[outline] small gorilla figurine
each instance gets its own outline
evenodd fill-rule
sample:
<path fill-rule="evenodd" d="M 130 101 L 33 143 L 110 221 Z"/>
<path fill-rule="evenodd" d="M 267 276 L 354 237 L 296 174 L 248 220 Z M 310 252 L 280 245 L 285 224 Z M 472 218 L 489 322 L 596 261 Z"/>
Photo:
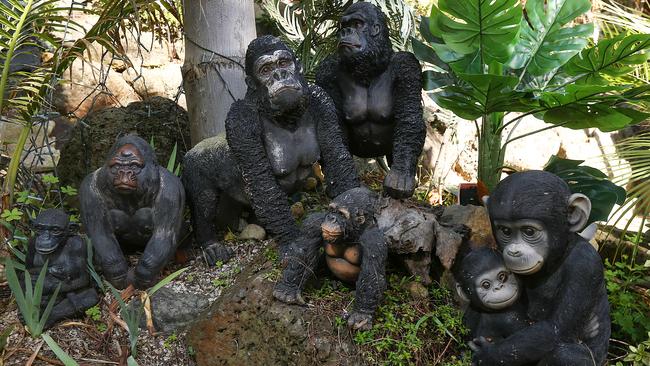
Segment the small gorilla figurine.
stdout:
<path fill-rule="evenodd" d="M 315 271 L 319 260 L 320 249 L 324 246 L 326 263 L 333 274 L 338 278 L 349 283 L 356 283 L 355 308 L 348 318 L 348 325 L 356 329 L 370 330 L 374 313 L 383 296 L 386 286 L 385 267 L 388 251 L 388 247 L 382 232 L 377 226 L 375 215 L 378 198 L 375 193 L 364 187 L 358 187 L 345 192 L 335 198 L 329 207 L 329 213 L 313 213 L 305 220 L 302 231 L 303 235 L 296 241 L 281 279 L 276 286 L 273 294 L 277 299 L 287 303 L 305 304 L 300 294 L 305 283 Z"/>
<path fill-rule="evenodd" d="M 521 290 L 517 277 L 505 268 L 503 259 L 499 253 L 487 247 L 482 247 L 469 251 L 460 261 L 455 263 L 452 271 L 457 282 L 456 289 L 459 297 L 470 304 L 464 315 L 464 322 L 471 331 L 471 338 L 477 338 L 483 337 L 491 341 L 504 338 L 527 326 L 525 304 L 520 301 Z"/>
<path fill-rule="evenodd" d="M 529 171 L 511 175 L 498 184 L 487 202 L 490 218 L 499 249 L 502 253 L 506 267 L 518 275 L 524 287 L 528 304 L 527 316 L 535 323 L 494 344 L 482 338 L 474 340 L 473 348 L 476 352 L 474 361 L 480 365 L 520 365 L 532 362 L 539 362 L 543 365 L 603 365 L 606 358 L 610 333 L 610 316 L 601 258 L 593 247 L 577 234 L 586 224 L 592 206 L 588 198 L 581 194 L 572 194 L 567 184 L 560 178 L 550 173 L 541 171 Z"/>
<path fill-rule="evenodd" d="M 315 82 L 328 92 L 336 105 L 340 121 L 346 134 L 348 146 L 353 155 L 365 158 L 386 156 L 391 168 L 384 181 L 384 189 L 392 198 L 408 198 L 414 193 L 417 162 L 424 144 L 426 132 L 421 101 L 421 66 L 413 54 L 408 52 L 393 52 L 385 15 L 375 5 L 365 2 L 358 2 L 350 6 L 341 17 L 338 50 L 338 54 L 329 56 L 319 65 Z"/>
<path fill-rule="evenodd" d="M 288 196 L 302 190 L 307 179 L 312 175 L 314 163 L 320 162 L 327 182 L 327 193 L 331 197 L 358 186 L 359 182 L 352 157 L 344 145 L 334 106 L 328 95 L 318 86 L 308 85 L 302 74 L 302 67 L 292 51 L 276 37 L 262 36 L 249 43 L 246 55 L 246 81 L 248 88 L 246 96 L 232 105 L 226 120 L 226 138 L 221 135 L 201 141 L 185 155 L 183 179 L 191 208 L 193 225 L 197 242 L 202 246 L 209 264 L 228 260 L 233 252 L 217 242 L 217 216 L 230 223 L 239 217 L 240 210 L 226 207 L 243 207 L 252 205 L 255 216 L 270 234 L 275 235 L 283 254 L 290 243 L 299 236 L 299 229 L 290 212 Z"/>
<path fill-rule="evenodd" d="M 172 257 L 177 249 L 182 222 L 185 198 L 181 181 L 166 169 L 158 164 L 153 149 L 140 137 L 129 135 L 119 139 L 110 150 L 105 165 L 87 176 L 81 184 L 80 194 L 82 221 L 91 240 L 98 261 L 107 280 L 115 287 L 121 289 L 131 284 L 142 290 L 155 284 L 159 273 Z M 145 249 L 134 270 L 129 270 L 129 266 L 121 248 L 128 249 Z"/>
<path fill-rule="evenodd" d="M 46 261 L 48 266 L 45 277 L 41 309 L 45 308 L 59 285 L 60 286 L 57 298 L 45 325 L 46 329 L 61 320 L 83 314 L 85 310 L 99 303 L 99 297 L 95 289 L 91 286 L 89 274 L 87 270 L 87 254 L 86 245 L 80 236 L 75 234 L 75 225 L 69 222 L 69 216 L 60 209 L 48 209 L 37 216 L 32 225 L 37 236 L 30 238 L 26 260 L 26 267 L 31 276 L 33 287 Z"/>

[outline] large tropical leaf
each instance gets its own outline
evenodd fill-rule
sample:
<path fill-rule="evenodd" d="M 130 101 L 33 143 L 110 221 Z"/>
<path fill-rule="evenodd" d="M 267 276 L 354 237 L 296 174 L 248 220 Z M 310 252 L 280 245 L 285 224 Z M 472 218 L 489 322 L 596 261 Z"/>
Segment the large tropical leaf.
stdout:
<path fill-rule="evenodd" d="M 494 61 L 502 63 L 506 62 L 512 53 L 514 43 L 517 37 L 522 16 L 522 10 L 518 0 L 439 0 L 438 7 L 433 6 L 430 19 L 430 25 L 431 33 L 443 39 L 447 47 L 459 54 L 466 55 L 478 53 L 482 63 L 488 64 Z"/>
<path fill-rule="evenodd" d="M 596 221 L 602 221 L 607 220 L 611 211 L 615 204 L 624 204 L 626 197 L 626 192 L 624 188 L 617 185 L 608 180 L 606 175 L 599 170 L 592 167 L 580 165 L 585 161 L 581 160 L 575 160 L 563 159 L 553 155 L 544 169 L 559 176 L 561 178 L 566 181 L 573 193 L 581 193 L 587 196 L 591 200 L 592 208 L 589 219 L 589 223 Z"/>
<path fill-rule="evenodd" d="M 590 84 L 596 83 L 601 84 L 609 82 L 599 75 L 604 74 L 612 76 L 620 76 L 628 73 L 634 70 L 635 66 L 646 62 L 650 54 L 646 52 L 650 47 L 650 34 L 640 34 L 628 35 L 622 34 L 614 38 L 601 40 L 597 45 L 584 50 L 570 59 L 562 70 L 569 75 L 581 77 L 575 81 L 583 83 Z"/>
<path fill-rule="evenodd" d="M 554 70 L 566 63 L 569 59 L 582 50 L 587 44 L 587 38 L 593 33 L 593 25 L 589 24 L 578 25 L 571 27 L 564 26 L 580 15 L 591 9 L 591 2 L 587 0 L 527 0 L 526 5 L 526 18 L 521 20 L 521 30 L 519 39 L 515 47 L 515 51 L 508 65 L 514 69 L 523 69 L 522 74 L 526 72 L 532 75 L 541 75 Z"/>

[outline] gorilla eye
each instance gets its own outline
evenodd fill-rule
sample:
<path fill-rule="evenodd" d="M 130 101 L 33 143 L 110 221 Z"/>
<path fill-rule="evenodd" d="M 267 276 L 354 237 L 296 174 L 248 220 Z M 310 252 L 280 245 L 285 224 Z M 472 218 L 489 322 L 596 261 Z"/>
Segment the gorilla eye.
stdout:
<path fill-rule="evenodd" d="M 287 67 L 289 64 L 289 60 L 285 59 L 282 59 L 281 61 L 280 59 L 279 66 L 285 68 L 283 67 Z"/>
<path fill-rule="evenodd" d="M 500 272 L 498 275 L 498 280 L 501 282 L 506 282 L 508 278 L 508 274 L 505 272 Z"/>
<path fill-rule="evenodd" d="M 264 66 L 260 69 L 261 73 L 266 74 L 270 73 L 272 69 L 273 68 L 269 65 L 266 65 Z"/>
<path fill-rule="evenodd" d="M 364 23 L 362 21 L 358 20 L 353 20 L 351 25 L 356 28 L 360 28 L 362 27 Z"/>
<path fill-rule="evenodd" d="M 486 290 L 488 290 L 491 286 L 490 282 L 486 280 L 482 282 L 481 283 L 481 287 Z"/>
<path fill-rule="evenodd" d="M 537 230 L 535 228 L 528 226 L 522 228 L 522 233 L 526 236 L 530 237 L 534 236 Z"/>
<path fill-rule="evenodd" d="M 499 226 L 498 228 L 501 233 L 506 236 L 510 236 L 512 232 L 513 231 L 509 228 L 504 226 Z"/>

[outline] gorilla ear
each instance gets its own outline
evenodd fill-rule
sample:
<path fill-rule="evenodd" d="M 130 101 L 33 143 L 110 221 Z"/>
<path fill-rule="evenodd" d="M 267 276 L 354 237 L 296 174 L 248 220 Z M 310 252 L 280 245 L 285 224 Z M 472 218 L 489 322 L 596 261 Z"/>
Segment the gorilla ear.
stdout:
<path fill-rule="evenodd" d="M 588 197 L 583 194 L 575 193 L 570 196 L 568 200 L 568 218 L 569 230 L 572 232 L 578 232 L 582 230 L 586 225 L 590 215 L 591 209 L 591 203 Z"/>
<path fill-rule="evenodd" d="M 457 294 L 462 301 L 469 303 L 470 301 L 469 297 L 467 295 L 464 291 L 462 287 L 459 283 L 456 283 L 456 288 Z"/>
<path fill-rule="evenodd" d="M 376 36 L 380 33 L 381 29 L 381 25 L 378 23 L 376 23 L 372 25 L 371 30 L 371 36 L 375 37 Z"/>
<path fill-rule="evenodd" d="M 484 207 L 487 207 L 489 199 L 489 195 L 485 195 L 481 197 L 481 201 L 482 201 Z"/>
<path fill-rule="evenodd" d="M 250 76 L 246 76 L 245 78 L 245 82 L 248 87 L 249 88 L 255 90 L 257 87 L 257 85 L 254 79 Z"/>

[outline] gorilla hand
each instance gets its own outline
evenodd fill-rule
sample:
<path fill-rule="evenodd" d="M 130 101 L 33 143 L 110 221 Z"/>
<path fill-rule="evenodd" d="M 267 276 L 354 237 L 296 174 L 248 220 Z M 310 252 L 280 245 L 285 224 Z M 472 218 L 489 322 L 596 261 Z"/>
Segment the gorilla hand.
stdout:
<path fill-rule="evenodd" d="M 281 281 L 275 287 L 273 292 L 273 296 L 278 300 L 288 304 L 294 304 L 305 305 L 306 303 L 302 297 L 300 289 L 294 286 L 287 285 Z"/>
<path fill-rule="evenodd" d="M 384 189 L 387 194 L 392 197 L 396 199 L 408 198 L 411 197 L 415 189 L 415 180 L 413 176 L 409 174 L 399 171 L 395 169 L 391 169 L 385 178 L 384 183 Z"/>
<path fill-rule="evenodd" d="M 351 313 L 348 317 L 347 322 L 349 327 L 353 328 L 355 330 L 362 330 L 360 331 L 369 330 L 372 328 L 372 322 L 373 316 L 372 314 L 356 311 Z"/>
<path fill-rule="evenodd" d="M 209 266 L 214 266 L 219 260 L 223 263 L 227 262 L 234 255 L 234 251 L 220 243 L 214 242 L 209 242 L 204 245 L 203 248 L 204 257 L 206 260 Z"/>

